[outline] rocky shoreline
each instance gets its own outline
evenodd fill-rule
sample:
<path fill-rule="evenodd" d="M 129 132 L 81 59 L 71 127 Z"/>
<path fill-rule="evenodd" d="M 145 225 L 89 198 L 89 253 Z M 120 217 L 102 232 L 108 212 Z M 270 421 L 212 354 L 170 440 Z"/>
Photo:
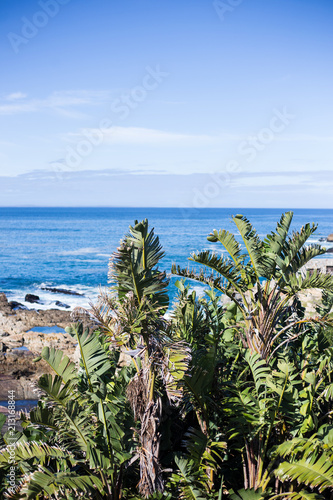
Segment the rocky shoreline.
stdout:
<path fill-rule="evenodd" d="M 44 346 L 56 347 L 71 357 L 75 355 L 76 342 L 70 335 L 60 330 L 74 322 L 72 312 L 55 309 L 46 310 L 22 309 L 15 304 L 8 302 L 5 293 L 0 293 L 0 400 L 7 400 L 9 390 L 14 390 L 16 399 L 36 399 L 35 382 L 41 374 L 48 373 L 50 369 L 46 363 L 42 361 L 34 364 L 33 359 L 40 354 Z M 48 333 L 35 331 L 29 331 L 37 327 L 48 327 Z"/>

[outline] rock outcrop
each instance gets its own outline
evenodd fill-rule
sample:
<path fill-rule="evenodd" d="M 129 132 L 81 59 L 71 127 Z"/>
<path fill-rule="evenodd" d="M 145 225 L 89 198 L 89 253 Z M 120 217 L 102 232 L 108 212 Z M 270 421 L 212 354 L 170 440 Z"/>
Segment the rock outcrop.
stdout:
<path fill-rule="evenodd" d="M 33 361 L 36 356 L 31 351 L 22 351 L 15 350 L 0 355 L 0 400 L 8 400 L 8 391 L 14 391 L 16 400 L 33 399 L 38 399 L 36 392 L 36 382 L 43 373 L 51 373 L 51 370 L 48 364 L 42 360 L 38 362 Z"/>
<path fill-rule="evenodd" d="M 40 299 L 39 296 L 32 294 L 26 294 L 25 299 L 26 302 L 33 303 L 39 303 Z"/>
<path fill-rule="evenodd" d="M 44 310 L 16 309 L 11 307 L 11 305 L 8 301 L 6 296 L 4 293 L 0 293 L 0 332 L 3 331 L 12 334 L 22 333 L 27 331 L 36 326 L 46 326 L 57 325 L 64 328 L 72 322 L 71 317 L 71 312 L 56 309 Z"/>
<path fill-rule="evenodd" d="M 73 291 L 65 289 L 60 288 L 46 287 L 41 287 L 42 290 L 49 291 L 53 293 L 58 293 L 70 295 L 77 296 L 83 296 L 83 294 Z"/>
<path fill-rule="evenodd" d="M 0 293 L 0 314 L 7 315 L 5 314 L 10 314 L 12 313 L 12 309 L 9 303 L 8 302 L 6 295 L 4 293 Z"/>
<path fill-rule="evenodd" d="M 62 351 L 72 359 L 76 346 L 76 342 L 70 335 L 55 328 L 54 333 L 51 328 L 48 333 L 29 331 L 35 327 L 57 327 L 65 328 L 73 322 L 71 312 L 54 309 L 44 310 L 14 309 L 8 301 L 5 294 L 0 293 L 0 400 L 7 400 L 8 390 L 15 390 L 16 399 L 36 399 L 36 393 L 34 392 L 35 382 L 43 373 L 50 373 L 50 367 L 42 360 L 34 364 L 33 359 L 37 357 L 45 346 L 54 347 Z"/>
<path fill-rule="evenodd" d="M 333 233 L 331 233 L 327 238 L 327 242 L 333 242 Z"/>

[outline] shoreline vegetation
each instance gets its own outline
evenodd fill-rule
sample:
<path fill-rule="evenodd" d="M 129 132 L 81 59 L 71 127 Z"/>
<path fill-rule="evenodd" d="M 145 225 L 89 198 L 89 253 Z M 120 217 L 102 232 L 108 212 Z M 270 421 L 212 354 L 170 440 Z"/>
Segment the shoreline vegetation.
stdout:
<path fill-rule="evenodd" d="M 276 229 L 261 239 L 248 219 L 240 214 L 231 219 L 242 239 L 242 247 L 231 231 L 213 230 L 206 239 L 228 254 L 206 250 L 190 255 L 191 266 L 182 269 L 174 263 L 172 273 L 179 276 L 177 302 L 169 315 L 168 275 L 158 267 L 164 253 L 160 242 L 146 219 L 131 226 L 111 259 L 108 277 L 113 286 L 100 293 L 99 299 L 88 312 L 76 312 L 75 323 L 70 311 L 38 311 L 12 308 L 4 293 L 0 295 L 1 380 L 9 397 L 7 427 L 5 410 L 0 411 L 0 427 L 7 430 L 0 436 L 0 497 L 16 499 L 155 499 L 217 500 L 306 499 L 331 499 L 333 492 L 333 320 L 332 316 L 333 292 L 332 260 L 315 258 L 325 253 L 321 246 L 305 244 L 318 227 L 309 223 L 289 235 L 293 212 L 285 212 L 277 223 Z M 35 390 L 39 397 L 37 407 L 15 419 L 15 399 L 37 399 Z M 203 297 L 189 288 L 188 279 L 206 284 L 207 290 Z M 47 333 L 29 331 L 35 327 L 49 326 L 50 322 L 67 330 Z"/>

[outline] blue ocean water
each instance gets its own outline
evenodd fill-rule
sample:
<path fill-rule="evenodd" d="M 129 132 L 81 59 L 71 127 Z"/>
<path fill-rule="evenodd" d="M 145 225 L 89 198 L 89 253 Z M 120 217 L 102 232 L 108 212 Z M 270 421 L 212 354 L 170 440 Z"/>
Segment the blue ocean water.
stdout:
<path fill-rule="evenodd" d="M 59 301 L 72 306 L 87 306 L 90 300 L 96 300 L 100 286 L 107 286 L 108 259 L 134 220 L 148 218 L 150 225 L 159 236 L 165 252 L 165 256 L 160 267 L 169 273 L 173 262 L 186 267 L 191 252 L 210 248 L 218 252 L 220 247 L 207 241 L 207 235 L 214 229 L 227 229 L 235 233 L 235 227 L 230 219 L 233 214 L 241 213 L 248 216 L 262 238 L 274 228 L 284 209 L 195 209 L 191 210 L 175 208 L 0 208 L 0 291 L 5 292 L 10 300 L 16 300 L 30 307 L 40 308 L 61 307 L 55 303 Z M 297 230 L 307 222 L 317 222 L 320 227 L 310 241 L 317 244 L 319 239 L 333 232 L 333 210 L 295 209 L 292 229 Z M 82 296 L 58 294 L 43 290 L 42 287 L 56 287 L 79 292 Z M 36 293 L 41 299 L 41 304 L 26 304 L 24 298 L 26 293 Z M 174 278 L 170 285 L 170 295 L 175 296 Z"/>

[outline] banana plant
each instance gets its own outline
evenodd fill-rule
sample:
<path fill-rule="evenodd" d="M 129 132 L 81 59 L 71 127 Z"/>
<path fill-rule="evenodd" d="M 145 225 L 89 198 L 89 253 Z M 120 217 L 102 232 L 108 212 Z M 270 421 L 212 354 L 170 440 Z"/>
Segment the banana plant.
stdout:
<path fill-rule="evenodd" d="M 226 397 L 223 404 L 227 423 L 229 449 L 242 458 L 245 491 L 260 491 L 266 498 L 308 498 L 312 498 L 310 491 L 307 487 L 316 488 L 316 497 L 322 491 L 329 494 L 329 479 L 332 472 L 333 459 L 331 445 L 333 432 L 332 419 L 332 358 L 333 352 L 324 337 L 321 329 L 303 332 L 303 338 L 299 337 L 291 348 L 285 348 L 276 359 L 267 364 L 258 353 L 251 353 L 248 349 L 240 359 L 239 363 L 245 367 L 238 381 L 234 379 L 231 385 L 225 383 L 225 395 L 229 391 L 232 395 Z M 319 440 L 316 433 L 322 437 L 321 449 L 318 451 Z M 307 443 L 306 453 L 301 447 Z M 235 485 L 231 481 L 230 485 L 235 489 Z"/>
<path fill-rule="evenodd" d="M 226 345 L 232 346 L 233 354 L 233 333 L 234 315 L 225 308 L 221 307 L 220 298 L 213 290 L 206 291 L 205 297 L 198 298 L 195 291 L 190 291 L 189 285 L 180 280 L 176 285 L 179 291 L 178 298 L 172 316 L 172 325 L 177 335 L 184 339 L 190 344 L 192 352 L 192 358 L 189 369 L 184 378 L 183 408 L 184 428 L 182 446 L 186 451 L 177 455 L 178 469 L 182 463 L 182 471 L 177 471 L 173 477 L 173 482 L 178 478 L 179 493 L 186 498 L 215 498 L 215 489 L 220 480 L 221 464 L 226 454 L 227 445 L 221 424 L 221 404 L 220 380 L 224 366 L 229 365 L 222 377 L 231 377 L 232 367 L 229 363 L 233 355 L 226 356 Z"/>
<path fill-rule="evenodd" d="M 242 239 L 243 248 L 233 234 L 225 230 L 215 230 L 207 237 L 208 241 L 215 243 L 219 242 L 224 250 L 228 253 L 228 257 L 220 256 L 208 250 L 192 254 L 189 260 L 204 266 L 210 273 L 198 272 L 188 269 L 181 269 L 175 265 L 171 268 L 174 274 L 197 280 L 212 286 L 219 292 L 226 295 L 235 304 L 242 315 L 242 322 L 239 327 L 239 333 L 245 347 L 249 348 L 251 352 L 256 352 L 267 361 L 278 345 L 293 340 L 288 334 L 295 326 L 307 322 L 316 321 L 316 318 L 299 318 L 293 309 L 293 300 L 299 292 L 316 288 L 328 293 L 333 291 L 333 276 L 315 271 L 311 274 L 301 272 L 303 266 L 313 258 L 325 253 L 325 249 L 317 245 L 304 245 L 317 228 L 315 224 L 307 224 L 288 238 L 288 234 L 293 216 L 292 211 L 282 215 L 275 232 L 268 234 L 265 239 L 261 240 L 255 229 L 248 219 L 241 215 L 235 215 L 232 219 Z"/>
<path fill-rule="evenodd" d="M 264 493 L 271 483 L 271 469 L 268 458 L 271 448 L 287 437 L 288 431 L 294 422 L 297 404 L 294 399 L 296 394 L 297 379 L 293 366 L 283 362 L 279 362 L 277 368 L 273 369 L 262 359 L 258 353 L 251 353 L 248 349 L 243 357 L 246 362 L 245 371 L 239 381 L 235 381 L 228 388 L 231 395 L 226 397 L 224 404 L 226 416 L 230 422 L 228 429 L 229 444 L 241 457 L 245 489 L 252 489 L 257 491 L 260 487 Z"/>
<path fill-rule="evenodd" d="M 82 324 L 76 324 L 66 330 L 77 340 L 81 355 L 79 369 L 62 352 L 45 346 L 40 357 L 49 365 L 54 374 L 41 375 L 37 385 L 42 394 L 37 408 L 31 411 L 29 418 L 23 418 L 22 425 L 25 429 L 16 441 L 14 448 L 14 464 L 20 472 L 20 481 L 10 498 L 70 498 L 79 492 L 89 498 L 116 500 L 121 499 L 122 478 L 126 461 L 131 457 L 130 450 L 125 450 L 123 441 L 124 433 L 119 424 L 130 418 L 125 400 L 114 399 L 114 386 L 123 382 L 115 377 L 116 366 L 111 363 L 96 335 L 83 328 Z M 7 468 L 11 452 L 8 446 L 1 450 L 0 468 Z"/>
<path fill-rule="evenodd" d="M 139 440 L 137 452 L 140 463 L 140 481 L 138 486 L 140 494 L 145 497 L 164 490 L 164 480 L 160 458 L 161 430 L 163 415 L 163 400 L 164 394 L 171 405 L 181 397 L 181 382 L 187 369 L 191 353 L 184 340 L 173 337 L 168 322 L 164 317 L 169 303 L 166 274 L 158 269 L 158 263 L 164 254 L 158 238 L 149 228 L 147 219 L 139 223 L 137 220 L 122 241 L 110 260 L 109 279 L 112 289 L 100 294 L 100 302 L 94 307 L 92 312 L 99 327 L 101 336 L 106 337 L 111 348 L 120 350 L 125 363 L 134 365 L 135 373 L 127 386 L 126 393 L 132 408 L 134 420 L 138 423 L 135 433 Z"/>

